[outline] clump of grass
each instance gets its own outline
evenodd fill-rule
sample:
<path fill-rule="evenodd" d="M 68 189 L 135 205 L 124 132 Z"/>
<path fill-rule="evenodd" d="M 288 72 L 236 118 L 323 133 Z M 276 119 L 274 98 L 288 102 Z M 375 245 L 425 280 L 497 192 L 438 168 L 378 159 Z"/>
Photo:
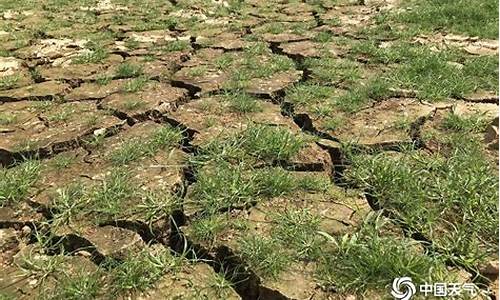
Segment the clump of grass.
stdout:
<path fill-rule="evenodd" d="M 216 293 L 216 295 L 222 299 L 223 298 L 227 298 L 228 296 L 231 292 L 233 288 L 234 284 L 232 281 L 226 278 L 229 275 L 218 274 L 220 273 L 215 273 L 212 277 L 209 283 L 210 287 L 214 289 Z"/>
<path fill-rule="evenodd" d="M 8 125 L 16 123 L 17 119 L 17 115 L 13 114 L 8 114 L 0 113 L 0 125 Z"/>
<path fill-rule="evenodd" d="M 290 173 L 286 171 L 281 168 L 266 168 L 254 171 L 253 183 L 256 190 L 256 195 L 262 197 L 268 198 L 277 197 L 289 193 L 298 189 L 297 180 Z"/>
<path fill-rule="evenodd" d="M 177 198 L 169 193 L 170 192 L 165 192 L 160 189 L 159 191 L 150 191 L 146 192 L 141 195 L 141 203 L 134 209 L 136 213 L 141 214 L 141 215 L 146 223 L 151 224 L 156 221 L 162 219 L 166 218 L 170 216 L 173 209 L 177 207 L 179 203 Z"/>
<path fill-rule="evenodd" d="M 37 161 L 27 161 L 16 167 L 10 169 L 0 168 L 0 207 L 10 202 L 18 202 L 24 199 L 28 195 L 30 187 L 38 180 L 40 171 L 40 163 Z"/>
<path fill-rule="evenodd" d="M 454 49 L 436 52 L 425 46 L 416 46 L 406 42 L 400 42 L 386 48 L 380 48 L 372 41 L 356 43 L 351 51 L 354 54 L 361 54 L 369 57 L 374 62 L 387 64 L 398 63 L 398 67 L 392 72 L 387 75 L 386 84 L 394 87 L 415 90 L 419 98 L 434 100 L 438 100 L 451 97 L 460 97 L 476 90 L 483 90 L 494 91 L 498 89 L 498 57 L 465 57 Z M 449 62 L 459 61 L 463 63 L 463 68 L 459 69 Z"/>
<path fill-rule="evenodd" d="M 413 150 L 406 151 L 397 156 L 379 154 L 372 156 L 358 155 L 352 156 L 353 168 L 345 175 L 353 182 L 368 191 L 378 202 L 380 206 L 390 211 L 410 228 L 432 240 L 435 247 L 448 254 L 450 260 L 473 268 L 487 253 L 496 252 L 498 241 L 498 202 L 498 177 L 483 154 L 478 142 L 472 137 L 459 133 L 450 135 L 445 142 L 451 146 L 446 152 L 430 155 Z"/>
<path fill-rule="evenodd" d="M 273 220 L 276 224 L 272 232 L 273 239 L 279 240 L 282 245 L 293 249 L 294 256 L 299 259 L 315 259 L 320 255 L 321 251 L 322 240 L 318 239 L 317 232 L 319 229 L 320 220 L 318 216 L 305 209 L 299 210 L 286 210 L 285 212 L 273 215 Z"/>
<path fill-rule="evenodd" d="M 340 116 L 336 116 L 334 117 L 327 117 L 323 122 L 323 127 L 327 130 L 333 131 L 338 130 L 345 121 L 346 120 L 342 117 Z"/>
<path fill-rule="evenodd" d="M 418 98 L 437 100 L 452 97 L 459 97 L 464 95 L 468 92 L 473 90 L 474 86 L 471 80 L 464 76 L 463 72 L 448 63 L 446 55 L 439 53 L 434 53 L 429 50 L 422 48 L 414 58 L 404 64 L 400 64 L 398 68 L 388 76 L 389 82 L 402 88 L 407 89 L 416 90 Z"/>
<path fill-rule="evenodd" d="M 294 176 L 290 173 L 281 168 L 268 168 L 253 169 L 244 163 L 234 165 L 224 161 L 218 161 L 215 165 L 208 165 L 203 168 L 198 175 L 197 180 L 190 196 L 194 204 L 202 209 L 204 214 L 208 215 L 212 215 L 217 212 L 236 207 L 243 207 L 251 203 L 257 202 L 264 199 L 281 196 L 287 194 L 300 190 L 321 190 L 322 186 L 316 183 L 312 184 L 304 178 Z"/>
<path fill-rule="evenodd" d="M 115 296 L 130 294 L 137 292 L 141 292 L 153 286 L 163 275 L 169 271 L 174 270 L 175 265 L 178 264 L 168 252 L 167 250 L 156 253 L 150 253 L 147 249 L 135 255 L 131 254 L 123 261 L 119 263 L 111 261 L 107 263 L 111 265 L 118 264 L 111 270 L 111 285 L 109 293 Z"/>
<path fill-rule="evenodd" d="M 299 189 L 301 190 L 313 192 L 325 192 L 331 187 L 331 183 L 329 179 L 323 177 L 313 176 L 300 176 L 296 178 L 296 181 Z"/>
<path fill-rule="evenodd" d="M 229 103 L 229 110 L 240 113 L 249 113 L 262 111 L 262 108 L 257 99 L 243 92 L 227 92 L 223 95 L 223 99 Z"/>
<path fill-rule="evenodd" d="M 57 191 L 57 195 L 54 196 L 51 201 L 51 210 L 53 210 L 53 221 L 52 225 L 56 227 L 60 225 L 70 223 L 75 216 L 85 209 L 85 205 L 86 203 L 84 198 L 85 192 L 84 186 L 80 183 L 75 183 L 77 184 L 72 184 L 64 188 Z"/>
<path fill-rule="evenodd" d="M 305 140 L 298 136 L 292 133 L 286 128 L 263 125 L 250 125 L 241 135 L 241 147 L 250 155 L 265 161 L 287 161 L 296 155 L 305 146 Z"/>
<path fill-rule="evenodd" d="M 275 240 L 253 235 L 239 240 L 240 253 L 242 257 L 256 273 L 263 277 L 277 280 L 279 276 L 290 264 L 292 260 L 280 245 Z"/>
<path fill-rule="evenodd" d="M 499 81 L 499 69 L 498 67 L 499 63 L 498 56 L 479 56 L 477 57 L 467 57 L 464 63 L 463 72 L 463 76 L 469 80 L 473 82 L 474 90 L 494 91 L 498 93 Z"/>
<path fill-rule="evenodd" d="M 315 35 L 313 39 L 313 41 L 320 43 L 324 43 L 331 42 L 333 38 L 332 34 L 324 31 L 325 32 L 320 32 Z"/>
<path fill-rule="evenodd" d="M 142 75 L 143 75 L 143 67 L 140 65 L 138 65 L 130 63 L 123 63 L 118 66 L 118 67 L 115 74 L 115 77 L 119 79 L 124 78 L 129 78 L 138 77 Z"/>
<path fill-rule="evenodd" d="M 81 269 L 76 275 L 64 274 L 56 286 L 54 290 L 48 293 L 48 298 L 56 300 L 89 300 L 96 299 L 103 287 L 104 282 L 100 281 L 100 271 L 93 273 L 87 272 Z"/>
<path fill-rule="evenodd" d="M 286 29 L 286 28 L 283 23 L 270 23 L 272 24 L 268 24 L 265 28 L 265 31 L 274 34 L 278 34 L 283 33 Z"/>
<path fill-rule="evenodd" d="M 382 78 L 370 79 L 365 85 L 359 85 L 355 86 L 346 93 L 338 96 L 333 97 L 332 104 L 343 111 L 352 113 L 367 105 L 371 101 L 375 100 L 379 100 L 387 96 L 389 92 L 389 87 L 386 80 Z"/>
<path fill-rule="evenodd" d="M 312 76 L 314 81 L 320 83 L 337 84 L 341 82 L 349 85 L 360 79 L 361 75 L 358 66 L 354 62 L 347 60 L 343 60 L 326 57 L 318 59 L 317 58 L 311 59 L 306 59 L 304 62 L 305 67 L 306 67 L 312 71 Z"/>
<path fill-rule="evenodd" d="M 245 47 L 244 50 L 245 57 L 249 58 L 260 55 L 266 54 L 270 52 L 270 51 L 266 43 L 262 42 L 255 42 Z"/>
<path fill-rule="evenodd" d="M 125 41 L 125 45 L 128 49 L 132 49 L 132 50 L 136 49 L 140 46 L 140 42 L 134 39 L 134 38 L 130 38 Z"/>
<path fill-rule="evenodd" d="M 96 83 L 101 86 L 107 85 L 108 84 L 112 81 L 112 77 L 104 75 L 99 75 L 96 79 Z"/>
<path fill-rule="evenodd" d="M 13 88 L 16 86 L 20 79 L 20 76 L 16 75 L 11 75 L 7 76 L 4 76 L 0 78 L 0 90 L 5 90 Z"/>
<path fill-rule="evenodd" d="M 198 242 L 202 242 L 211 245 L 216 241 L 217 237 L 229 228 L 234 229 L 241 231 L 245 231 L 247 229 L 246 225 L 248 224 L 241 222 L 236 222 L 236 220 L 231 220 L 229 216 L 225 214 L 216 214 L 201 218 L 200 218 L 192 222 L 190 228 L 190 237 L 191 237 Z"/>
<path fill-rule="evenodd" d="M 272 55 L 262 63 L 259 58 L 254 56 L 250 57 L 245 57 L 243 64 L 244 68 L 238 71 L 247 73 L 247 76 L 251 78 L 266 78 L 271 76 L 276 73 L 285 71 L 292 70 L 295 66 L 294 62 L 289 58 L 285 56 L 279 55 Z"/>
<path fill-rule="evenodd" d="M 98 219 L 112 219 L 120 215 L 125 210 L 130 208 L 123 205 L 133 198 L 137 196 L 136 186 L 132 184 L 130 176 L 125 171 L 114 169 L 104 180 L 101 184 L 93 188 L 90 194 L 90 200 L 91 198 L 90 206 Z"/>
<path fill-rule="evenodd" d="M 317 84 L 309 84 L 299 84 L 292 87 L 288 91 L 286 96 L 287 100 L 295 104 L 306 105 L 316 103 L 323 103 L 328 101 L 333 95 L 334 89 L 330 87 Z"/>
<path fill-rule="evenodd" d="M 200 65 L 202 66 L 198 66 L 190 68 L 189 69 L 187 72 L 188 75 L 194 77 L 199 77 L 204 75 L 210 70 L 206 67 L 208 66 Z"/>
<path fill-rule="evenodd" d="M 144 101 L 140 99 L 126 99 L 121 106 L 124 110 L 129 111 L 137 110 L 142 109 L 145 107 L 146 107 L 147 103 Z"/>
<path fill-rule="evenodd" d="M 34 82 L 41 82 L 43 81 L 43 77 L 39 69 L 40 68 L 31 68 L 33 69 L 29 69 L 29 73 L 31 77 Z"/>
<path fill-rule="evenodd" d="M 37 101 L 30 106 L 37 112 L 45 112 L 49 110 L 53 107 L 54 107 L 55 103 L 51 101 Z"/>
<path fill-rule="evenodd" d="M 422 1 L 410 1 L 410 5 L 417 5 L 413 9 L 404 11 L 392 17 L 397 21 L 408 24 L 415 27 L 419 30 L 432 31 L 440 30 L 444 28 L 457 33 L 464 33 L 471 36 L 478 36 L 486 38 L 498 38 L 498 1 L 464 0 L 453 1 L 449 0 L 434 1 L 430 0 Z"/>
<path fill-rule="evenodd" d="M 144 149 L 144 143 L 137 139 L 136 139 L 125 142 L 119 149 L 112 152 L 110 156 L 110 160 L 115 164 L 119 165 L 134 161 L 138 159 L 146 154 L 146 149 Z"/>
<path fill-rule="evenodd" d="M 17 299 L 14 296 L 3 292 L 0 292 L 0 300 L 12 300 Z"/>
<path fill-rule="evenodd" d="M 252 179 L 250 174 L 245 174 L 245 169 L 242 165 L 234 166 L 222 162 L 213 168 L 209 168 L 201 170 L 191 196 L 196 205 L 200 205 L 204 212 L 209 215 L 213 214 L 224 208 L 229 208 L 235 205 L 244 205 L 249 202 L 254 201 L 253 197 L 258 193 Z"/>
<path fill-rule="evenodd" d="M 143 89 L 147 84 L 149 82 L 148 78 L 144 76 L 140 76 L 140 77 L 134 79 L 130 81 L 125 84 L 124 89 L 126 92 L 131 93 L 137 92 L 143 90 Z"/>
<path fill-rule="evenodd" d="M 483 132 L 486 128 L 489 123 L 488 119 L 482 114 L 478 113 L 473 114 L 469 116 L 460 116 L 456 114 L 452 113 L 448 113 L 444 118 L 442 122 L 441 126 L 445 129 L 457 132 L 465 132 L 476 133 Z"/>
<path fill-rule="evenodd" d="M 76 113 L 75 109 L 69 106 L 66 106 L 47 116 L 47 120 L 51 122 L 62 122 L 66 121 L 72 116 Z"/>
<path fill-rule="evenodd" d="M 357 232 L 339 237 L 334 237 L 324 234 L 333 245 L 333 249 L 323 252 L 317 271 L 319 279 L 328 287 L 334 287 L 341 292 L 346 292 L 362 294 L 368 290 L 385 291 L 395 277 L 411 276 L 414 283 L 435 282 L 446 282 L 448 272 L 444 263 L 437 258 L 430 257 L 420 252 L 417 242 L 403 238 L 397 238 L 390 235 L 384 236 L 381 232 L 384 225 L 380 218 L 369 218 Z"/>
<path fill-rule="evenodd" d="M 234 59 L 232 55 L 229 53 L 225 53 L 220 56 L 214 61 L 214 65 L 218 68 L 217 69 L 225 71 L 226 70 L 230 67 Z"/>
<path fill-rule="evenodd" d="M 154 131 L 152 135 L 145 141 L 140 139 L 132 139 L 126 142 L 119 148 L 110 154 L 110 160 L 115 164 L 120 165 L 135 161 L 140 158 L 152 156 L 162 149 L 164 150 L 179 144 L 183 137 L 182 133 L 179 129 L 168 126 L 164 126 Z"/>
<path fill-rule="evenodd" d="M 97 63 L 99 63 L 106 59 L 109 55 L 109 53 L 103 48 L 98 47 L 100 48 L 95 48 L 95 49 L 85 53 L 81 54 L 72 60 L 72 63 L 75 64 Z"/>
<path fill-rule="evenodd" d="M 177 41 L 171 41 L 166 44 L 167 45 L 162 46 L 161 50 L 165 52 L 169 52 L 182 51 L 187 50 L 189 47 L 189 42 L 180 40 L 175 40 Z"/>
<path fill-rule="evenodd" d="M 242 161 L 250 159 L 255 160 L 261 160 L 268 163 L 284 161 L 288 161 L 300 152 L 306 143 L 305 139 L 291 132 L 286 128 L 275 126 L 255 124 L 251 124 L 246 129 L 241 132 L 223 140 L 217 139 L 205 145 L 202 149 L 199 157 L 202 161 L 219 160 L 233 160 Z"/>

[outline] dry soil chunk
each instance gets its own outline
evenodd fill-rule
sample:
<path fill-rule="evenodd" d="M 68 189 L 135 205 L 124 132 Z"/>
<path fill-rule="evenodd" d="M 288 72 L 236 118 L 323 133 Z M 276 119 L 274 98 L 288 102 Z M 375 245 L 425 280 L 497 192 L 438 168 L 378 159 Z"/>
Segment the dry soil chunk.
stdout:
<path fill-rule="evenodd" d="M 273 74 L 271 78 L 259 78 L 252 80 L 246 90 L 250 94 L 258 95 L 275 96 L 278 92 L 282 91 L 293 84 L 299 81 L 302 75 L 302 71 L 287 71 Z"/>
<path fill-rule="evenodd" d="M 65 100 L 70 101 L 93 100 L 99 100 L 104 98 L 110 95 L 118 92 L 124 89 L 124 85 L 131 80 L 114 80 L 109 83 L 104 85 L 96 83 L 84 83 L 78 87 L 70 91 L 64 98 Z"/>
<path fill-rule="evenodd" d="M 48 81 L 55 80 L 66 80 L 70 81 L 83 80 L 89 80 L 94 79 L 98 76 L 102 74 L 102 72 L 106 70 L 107 66 L 98 64 L 80 64 L 78 65 L 73 65 L 56 67 L 44 68 L 39 69 L 41 77 Z"/>
<path fill-rule="evenodd" d="M 342 141 L 351 141 L 370 146 L 380 145 L 380 146 L 411 142 L 411 138 L 408 126 L 415 122 L 420 118 L 426 117 L 434 112 L 435 107 L 410 100 L 402 99 L 390 99 L 377 103 L 374 107 L 365 109 L 355 113 L 344 116 L 340 125 L 332 131 L 333 135 L 337 137 Z"/>
<path fill-rule="evenodd" d="M 86 44 L 89 41 L 83 40 L 73 40 L 66 38 L 61 39 L 46 39 L 40 40 L 35 44 L 27 48 L 20 50 L 20 55 L 24 58 L 42 58 L 51 59 L 51 60 L 66 56 L 74 55 L 84 49 Z"/>
<path fill-rule="evenodd" d="M 123 125 L 122 121 L 102 111 L 98 111 L 94 103 L 82 102 L 74 102 L 59 104 L 46 102 L 47 107 L 41 108 L 35 103 L 22 101 L 24 102 L 20 102 L 6 103 L 0 106 L 0 112 L 7 114 L 13 111 L 22 110 L 26 110 L 30 112 L 29 114 L 22 113 L 20 119 L 15 119 L 8 125 L 11 130 L 0 133 L 0 148 L 13 153 L 28 151 L 40 151 L 46 154 L 55 152 L 59 152 L 69 147 L 72 147 L 84 138 L 99 130 L 105 131 Z"/>
<path fill-rule="evenodd" d="M 3 206 L 5 207 L 0 207 L 0 227 L 8 227 L 21 228 L 25 225 L 40 222 L 43 218 L 41 213 L 37 212 L 35 208 L 31 207 L 25 203 L 21 203 L 15 207 Z"/>
<path fill-rule="evenodd" d="M 145 245 L 139 234 L 129 230 L 112 226 L 105 226 L 103 227 L 99 227 L 89 228 L 81 232 L 82 237 L 90 241 L 96 248 L 99 253 L 106 257 L 118 259 L 125 258 L 128 254 L 140 251 Z"/>
<path fill-rule="evenodd" d="M 142 91 L 130 93 L 115 93 L 103 99 L 99 106 L 104 109 L 114 111 L 135 119 L 143 117 L 154 112 L 161 114 L 175 110 L 179 104 L 183 103 L 187 97 L 187 90 L 174 87 L 166 83 L 148 82 Z"/>
<path fill-rule="evenodd" d="M 216 290 L 212 285 L 217 275 L 209 266 L 203 263 L 198 263 L 185 266 L 178 274 L 167 274 L 162 277 L 153 289 L 149 290 L 146 294 L 139 296 L 138 299 L 143 300 L 170 299 L 188 299 L 201 297 L 203 299 L 225 299 L 232 300 L 241 299 L 237 293 L 230 287 L 225 288 L 221 291 Z"/>
<path fill-rule="evenodd" d="M 7 102 L 26 100 L 51 100 L 58 97 L 62 96 L 69 91 L 70 87 L 68 84 L 57 82 L 59 81 L 45 81 L 47 82 L 38 83 L 28 86 L 10 90 L 6 91 L 0 91 L 0 101 Z"/>

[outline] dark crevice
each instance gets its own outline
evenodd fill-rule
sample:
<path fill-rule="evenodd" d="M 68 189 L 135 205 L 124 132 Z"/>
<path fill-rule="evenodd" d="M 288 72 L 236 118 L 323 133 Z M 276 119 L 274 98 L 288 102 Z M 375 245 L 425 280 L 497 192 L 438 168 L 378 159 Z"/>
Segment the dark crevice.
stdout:
<path fill-rule="evenodd" d="M 182 88 L 188 90 L 188 96 L 191 100 L 199 98 L 199 96 L 202 90 L 201 88 L 197 86 L 184 81 L 178 80 L 172 80 L 171 79 L 170 84 L 174 87 Z"/>
<path fill-rule="evenodd" d="M 314 11 L 313 10 L 312 15 L 314 18 L 316 23 L 316 27 L 319 27 L 325 25 L 324 21 L 320 18 L 319 13 L 318 11 Z"/>
<path fill-rule="evenodd" d="M 283 116 L 292 118 L 295 124 L 303 131 L 312 135 L 319 137 L 323 139 L 330 140 L 336 142 L 340 142 L 339 139 L 325 132 L 320 131 L 316 129 L 311 118 L 307 114 L 303 113 L 297 114 L 294 111 L 294 107 L 293 103 L 287 102 L 283 102 L 281 108 L 281 113 Z"/>
<path fill-rule="evenodd" d="M 494 96 L 488 96 L 475 98 L 471 97 L 459 97 L 455 99 L 460 100 L 470 103 L 477 103 L 490 104 L 494 104 L 498 105 L 499 103 L 499 99 L 498 95 Z"/>
<path fill-rule="evenodd" d="M 177 231 L 172 234 L 169 245 L 175 254 L 185 256 L 189 259 L 200 260 L 206 263 L 217 273 L 225 277 L 225 279 L 232 283 L 233 288 L 243 300 L 253 300 L 257 299 L 266 300 L 281 300 L 290 299 L 277 291 L 262 286 L 260 278 L 252 271 L 246 263 L 229 248 L 225 246 L 221 246 L 214 249 L 209 250 L 198 244 L 192 243 L 177 226 Z"/>
<path fill-rule="evenodd" d="M 41 225 L 37 222 L 32 221 L 28 221 L 0 220 L 0 229 L 4 229 L 11 228 L 16 230 L 20 230 L 24 227 L 26 226 L 30 228 L 32 230 L 35 228 L 40 226 Z"/>
<path fill-rule="evenodd" d="M 198 44 L 196 40 L 197 40 L 196 36 L 190 36 L 190 44 L 194 51 L 198 50 L 202 48 L 202 46 Z"/>
<path fill-rule="evenodd" d="M 130 219 L 119 219 L 106 222 L 99 224 L 100 227 L 107 226 L 112 226 L 128 230 L 136 233 L 140 235 L 143 241 L 149 244 L 160 243 L 164 243 L 168 238 L 170 232 L 170 228 L 168 226 L 168 221 L 162 219 L 158 220 L 151 224 L 146 223 L 141 221 Z"/>

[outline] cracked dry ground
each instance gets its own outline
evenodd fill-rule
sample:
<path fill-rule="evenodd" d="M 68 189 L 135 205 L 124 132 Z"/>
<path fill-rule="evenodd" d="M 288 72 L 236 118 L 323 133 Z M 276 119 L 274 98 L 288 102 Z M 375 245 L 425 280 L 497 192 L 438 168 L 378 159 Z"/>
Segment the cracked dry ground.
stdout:
<path fill-rule="evenodd" d="M 498 25 L 498 1 L 493 4 L 494 19 L 481 20 L 481 30 L 448 22 L 438 26 L 418 14 L 433 7 L 431 1 L 421 1 L 420 5 L 388 1 L 229 1 L 171 0 L 121 1 L 3 0 L 0 11 L 0 299 L 387 299 L 393 278 L 410 275 L 415 283 L 432 282 L 476 283 L 481 289 L 475 299 L 496 299 L 498 248 L 498 42 L 490 27 Z"/>

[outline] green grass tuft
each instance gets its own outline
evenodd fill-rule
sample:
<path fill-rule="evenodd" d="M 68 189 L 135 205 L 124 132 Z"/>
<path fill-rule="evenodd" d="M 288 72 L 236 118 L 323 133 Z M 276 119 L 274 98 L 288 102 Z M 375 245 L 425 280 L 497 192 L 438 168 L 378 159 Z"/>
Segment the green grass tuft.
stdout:
<path fill-rule="evenodd" d="M 12 202 L 18 202 L 24 200 L 29 193 L 30 187 L 38 180 L 40 171 L 40 163 L 37 161 L 27 161 L 16 167 L 10 169 L 0 168 L 0 207 Z"/>
<path fill-rule="evenodd" d="M 410 276 L 415 283 L 434 282 L 446 282 L 446 276 L 447 270 L 445 264 L 438 259 L 426 255 L 420 251 L 417 242 L 404 238 L 398 238 L 388 235 L 384 236 L 381 232 L 383 224 L 378 221 L 374 224 L 373 220 L 369 219 L 358 232 L 340 237 L 329 237 L 329 241 L 333 244 L 333 249 L 323 252 L 322 260 L 318 267 L 317 272 L 319 278 L 326 286 L 333 287 L 341 292 L 345 292 L 362 294 L 368 290 L 374 291 L 385 292 L 387 287 L 391 284 L 394 278 Z"/>
<path fill-rule="evenodd" d="M 143 68 L 141 65 L 137 65 L 129 63 L 123 63 L 118 66 L 118 67 L 116 71 L 115 76 L 117 79 L 126 78 L 138 77 L 142 75 L 143 75 Z"/>

